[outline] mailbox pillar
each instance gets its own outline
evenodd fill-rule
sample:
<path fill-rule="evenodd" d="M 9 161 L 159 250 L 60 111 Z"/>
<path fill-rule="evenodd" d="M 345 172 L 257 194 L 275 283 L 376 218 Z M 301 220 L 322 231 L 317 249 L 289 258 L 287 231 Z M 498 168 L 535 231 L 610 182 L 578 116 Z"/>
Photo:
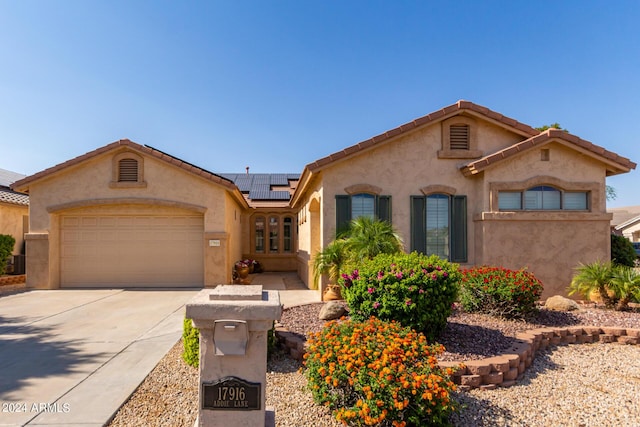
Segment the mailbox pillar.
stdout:
<path fill-rule="evenodd" d="M 260 285 L 220 285 L 215 288 L 201 290 L 186 306 L 186 317 L 192 319 L 194 326 L 200 330 L 199 360 L 200 374 L 200 392 L 199 413 L 197 425 L 209 427 L 258 427 L 265 426 L 265 398 L 267 351 L 267 334 L 273 325 L 273 321 L 280 319 L 282 309 L 277 291 L 263 291 Z"/>

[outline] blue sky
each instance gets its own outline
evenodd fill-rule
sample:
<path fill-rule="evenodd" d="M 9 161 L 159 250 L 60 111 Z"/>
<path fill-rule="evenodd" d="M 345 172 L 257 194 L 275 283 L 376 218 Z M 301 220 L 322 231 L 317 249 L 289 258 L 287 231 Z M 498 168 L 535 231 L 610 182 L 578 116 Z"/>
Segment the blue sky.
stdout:
<path fill-rule="evenodd" d="M 215 172 L 244 172 L 246 165 L 253 172 L 301 172 L 306 164 L 464 98 L 535 127 L 557 121 L 572 133 L 640 163 L 640 30 L 640 2 L 636 1 L 396 1 L 180 1 L 0 0 L 0 168 L 29 175 L 124 137 L 151 146 Z M 619 195 L 609 206 L 640 205 L 639 171 L 607 179 Z"/>

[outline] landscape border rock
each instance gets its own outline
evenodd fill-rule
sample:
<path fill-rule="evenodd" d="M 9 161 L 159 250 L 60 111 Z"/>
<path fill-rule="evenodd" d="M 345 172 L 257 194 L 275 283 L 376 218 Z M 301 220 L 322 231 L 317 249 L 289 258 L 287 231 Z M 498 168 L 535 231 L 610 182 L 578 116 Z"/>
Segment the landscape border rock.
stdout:
<path fill-rule="evenodd" d="M 640 345 L 640 329 L 613 327 L 581 326 L 569 326 L 567 327 L 554 327 L 534 329 L 516 334 L 516 340 L 510 348 L 500 355 L 478 360 L 462 361 L 442 361 L 438 364 L 444 368 L 454 368 L 453 380 L 462 391 L 478 388 L 485 390 L 493 389 L 498 386 L 507 387 L 514 385 L 517 381 L 532 364 L 537 352 L 552 346 L 601 342 L 622 345 Z M 281 326 L 277 326 L 274 331 L 283 348 L 287 350 L 292 358 L 302 361 L 306 350 L 306 339 L 299 334 L 293 333 Z"/>

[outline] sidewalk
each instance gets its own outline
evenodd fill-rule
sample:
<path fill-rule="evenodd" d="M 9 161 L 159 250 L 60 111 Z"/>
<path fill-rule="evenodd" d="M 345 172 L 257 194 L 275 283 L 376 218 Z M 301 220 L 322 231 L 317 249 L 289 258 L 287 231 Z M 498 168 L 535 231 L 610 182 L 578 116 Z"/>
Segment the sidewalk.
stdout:
<path fill-rule="evenodd" d="M 251 275 L 251 285 L 262 285 L 264 290 L 276 290 L 280 291 L 280 299 L 281 303 L 285 308 L 312 303 L 317 303 L 321 302 L 320 293 L 316 290 L 309 290 L 298 277 L 295 272 L 269 272 Z"/>

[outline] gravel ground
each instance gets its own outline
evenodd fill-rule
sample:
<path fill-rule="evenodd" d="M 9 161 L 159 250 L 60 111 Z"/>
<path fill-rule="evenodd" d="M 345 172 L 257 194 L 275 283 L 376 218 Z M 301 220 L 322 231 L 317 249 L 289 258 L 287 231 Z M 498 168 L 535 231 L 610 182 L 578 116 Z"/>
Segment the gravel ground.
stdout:
<path fill-rule="evenodd" d="M 585 344 L 558 347 L 539 353 L 533 364 L 515 386 L 486 391 L 475 390 L 455 394 L 462 410 L 451 418 L 454 426 L 615 426 L 639 427 L 640 421 L 640 346 L 625 346 L 614 344 Z M 517 332 L 544 326 L 584 325 L 613 326 L 640 328 L 640 313 L 623 313 L 584 307 L 580 311 L 569 314 L 544 311 L 529 321 L 502 321 L 486 316 L 455 312 L 449 319 L 449 323 L 440 341 L 449 349 L 444 358 L 451 360 L 482 358 L 498 354 L 507 347 Z M 111 426 L 193 426 L 197 415 L 198 395 L 198 371 L 181 362 L 182 345 L 180 341 L 160 362 L 113 419 Z M 306 387 L 306 381 L 299 369 L 301 364 L 279 353 L 270 360 L 267 369 L 267 406 L 276 409 L 276 425 L 284 427 L 330 427 L 339 425 L 325 408 L 315 405 Z M 281 322 L 288 329 L 303 335 L 320 329 L 324 323 L 317 318 L 321 303 L 285 309 Z"/>

